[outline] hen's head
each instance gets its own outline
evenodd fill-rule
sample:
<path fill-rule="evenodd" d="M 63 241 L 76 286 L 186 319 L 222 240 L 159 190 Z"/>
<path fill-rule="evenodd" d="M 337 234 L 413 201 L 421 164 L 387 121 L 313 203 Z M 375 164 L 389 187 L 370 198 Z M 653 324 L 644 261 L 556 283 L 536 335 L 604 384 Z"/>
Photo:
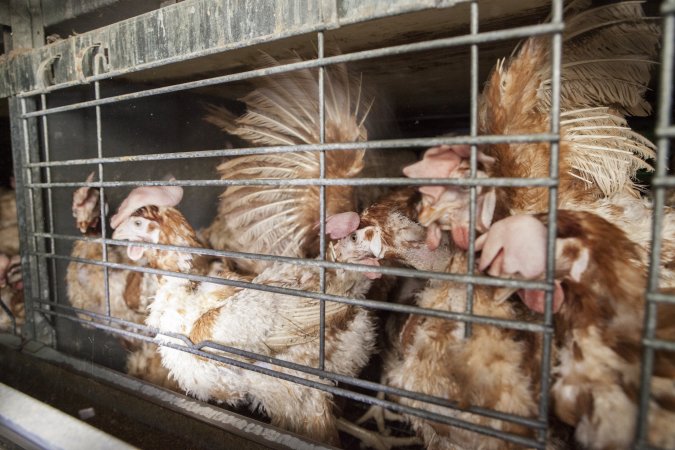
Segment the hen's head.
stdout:
<path fill-rule="evenodd" d="M 379 266 L 378 255 L 382 254 L 382 245 L 379 236 L 375 236 L 373 227 L 358 230 L 360 219 L 358 214 L 354 212 L 345 212 L 328 217 L 326 221 L 326 231 L 332 239 L 338 239 L 337 244 L 333 248 L 336 261 Z M 369 272 L 365 274 L 368 278 L 373 279 L 380 278 L 382 274 Z"/>
<path fill-rule="evenodd" d="M 84 234 L 98 231 L 100 223 L 99 189 L 84 186 L 78 189 L 73 193 L 72 214 L 75 219 L 77 228 Z M 87 177 L 86 182 L 92 182 L 94 178 L 94 171 Z"/>
<path fill-rule="evenodd" d="M 168 235 L 182 235 L 184 230 L 189 235 L 195 234 L 180 213 L 172 208 L 179 203 L 183 195 L 183 189 L 178 186 L 150 186 L 133 189 L 120 206 L 116 215 L 111 218 L 111 225 L 115 230 L 112 236 L 114 239 L 127 240 L 135 242 L 160 243 Z M 134 261 L 141 259 L 147 249 L 145 247 L 127 246 L 127 256 Z M 165 239 L 170 243 L 180 245 L 180 243 L 170 239 Z"/>
<path fill-rule="evenodd" d="M 470 188 L 463 186 L 423 186 L 418 189 L 422 195 L 419 216 L 419 222 L 428 228 L 427 245 L 432 250 L 438 247 L 441 241 L 441 230 L 450 230 L 456 245 L 463 249 L 467 249 L 469 244 L 470 202 Z M 470 174 L 470 147 L 465 145 L 453 146 L 444 145 L 427 150 L 422 160 L 403 169 L 405 176 L 413 178 L 468 178 Z M 477 202 L 476 227 L 479 232 L 487 231 L 491 223 L 495 208 L 496 198 L 494 190 L 477 186 Z M 478 152 L 478 162 L 484 165 L 492 164 L 494 159 Z M 481 170 L 477 170 L 477 178 L 484 178 L 488 175 Z"/>
<path fill-rule="evenodd" d="M 579 299 L 567 311 L 589 311 L 591 316 L 608 318 L 618 304 L 628 302 L 640 306 L 645 283 L 645 268 L 640 262 L 639 249 L 617 226 L 590 212 L 558 210 L 555 264 L 555 288 L 553 294 L 553 312 L 559 312 L 571 297 Z M 547 214 L 512 216 L 494 223 L 490 230 L 476 241 L 476 248 L 483 251 L 480 257 L 479 270 L 486 270 L 488 275 L 529 280 L 543 280 L 546 267 L 547 239 Z M 532 310 L 544 313 L 545 293 L 539 290 L 519 290 L 519 294 L 524 303 Z M 597 314 L 601 308 L 605 308 L 601 314 Z"/>

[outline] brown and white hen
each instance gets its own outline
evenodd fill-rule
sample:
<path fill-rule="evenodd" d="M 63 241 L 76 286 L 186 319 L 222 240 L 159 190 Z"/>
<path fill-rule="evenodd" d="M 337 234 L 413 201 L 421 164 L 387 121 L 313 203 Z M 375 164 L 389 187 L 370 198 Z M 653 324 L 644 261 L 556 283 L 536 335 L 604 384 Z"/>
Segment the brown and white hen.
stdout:
<path fill-rule="evenodd" d="M 629 128 L 623 115 L 648 115 L 651 108 L 643 97 L 650 79 L 650 69 L 656 59 L 660 32 L 658 26 L 645 18 L 639 1 L 618 2 L 595 6 L 588 0 L 574 0 L 566 5 L 562 55 L 559 178 L 558 207 L 573 209 L 595 209 L 600 199 L 608 198 L 615 202 L 640 201 L 633 180 L 639 169 L 652 169 L 646 160 L 654 157 L 654 145 Z M 499 61 L 489 78 L 481 96 L 478 121 L 480 134 L 501 135 L 548 133 L 550 129 L 551 65 L 551 41 L 549 37 L 532 37 L 522 43 L 511 58 Z M 550 146 L 547 142 L 493 144 L 480 147 L 477 177 L 544 178 L 549 176 Z M 437 241 L 441 229 L 450 230 L 456 243 L 465 249 L 468 245 L 468 189 L 457 187 L 428 186 L 420 189 L 424 195 L 420 221 L 429 228 L 430 242 Z M 548 207 L 548 192 L 546 188 L 478 188 L 477 231 L 485 232 L 493 218 L 500 219 L 507 215 L 545 211 Z M 444 146 L 428 150 L 423 160 L 405 169 L 404 173 L 410 177 L 465 178 L 469 175 L 468 146 Z"/>
<path fill-rule="evenodd" d="M 194 282 L 182 278 L 162 276 L 146 323 L 158 329 L 157 343 L 182 345 L 182 341 L 167 334 L 182 333 L 195 343 L 208 341 L 309 366 L 317 366 L 319 353 L 319 302 L 310 298 Z M 163 346 L 160 350 L 163 365 L 168 368 L 182 389 L 201 400 L 213 400 L 233 405 L 244 403 L 267 413 L 274 424 L 328 443 L 337 443 L 337 430 L 330 394 L 325 392 Z M 325 367 L 328 371 L 354 376 L 366 363 L 373 350 L 375 337 L 374 324 L 368 311 L 342 303 L 326 302 Z M 135 241 L 199 247 L 195 232 L 180 213 L 169 204 L 160 207 L 150 195 L 145 206 L 126 204 L 113 219 L 114 238 Z M 319 291 L 319 271 L 315 268 L 275 263 L 252 280 L 258 284 L 311 291 Z M 372 282 L 362 273 L 328 269 L 326 276 L 326 293 L 362 299 Z M 192 269 L 193 259 L 190 254 L 141 248 L 132 245 L 126 250 L 130 258 L 139 259 L 145 255 L 150 265 L 157 268 L 186 273 Z M 279 367 L 282 372 L 320 382 L 318 377 Z M 154 188 L 157 198 L 166 198 L 162 188 Z M 247 360 L 252 364 L 267 368 L 271 364 Z M 246 279 L 231 272 L 226 278 L 241 280 Z M 349 255 L 343 254 L 343 260 L 350 261 Z"/>
<path fill-rule="evenodd" d="M 155 275 L 126 270 L 109 268 L 107 272 L 111 316 L 135 323 L 143 324 L 148 313 L 148 306 L 158 287 L 157 279 Z M 74 261 L 68 264 L 66 279 L 68 299 L 73 307 L 100 314 L 106 314 L 107 310 L 105 287 L 106 272 L 102 266 Z M 155 345 L 121 338 L 122 343 L 130 352 L 127 356 L 126 369 L 127 373 L 137 378 L 143 379 L 176 391 L 177 386 L 168 376 L 168 371 L 162 367 Z M 72 210 L 77 227 L 84 236 L 99 237 L 101 232 L 100 197 L 98 188 L 82 187 L 74 192 Z M 84 241 L 75 241 L 71 253 L 72 257 L 102 261 L 103 257 L 101 244 Z M 109 262 L 133 265 L 137 263 L 128 258 L 124 250 L 116 246 L 108 246 L 107 257 Z M 91 320 L 90 315 L 78 314 L 81 319 Z M 86 181 L 92 182 L 95 174 L 91 172 Z"/>
<path fill-rule="evenodd" d="M 320 208 L 320 189 L 318 185 L 242 186 L 228 186 L 221 195 L 217 218 L 203 234 L 214 249 L 270 254 L 282 256 L 312 258 L 319 254 L 319 239 L 316 230 Z M 252 80 L 256 89 L 239 100 L 246 105 L 246 112 L 238 118 L 223 107 L 210 106 L 205 120 L 255 146 L 283 146 L 317 144 L 321 142 L 319 118 L 319 75 L 316 69 L 304 69 Z M 374 101 L 359 79 L 350 74 L 345 65 L 337 64 L 325 68 L 325 143 L 349 143 L 365 141 L 369 138 L 366 123 Z M 251 179 L 278 179 L 282 180 L 317 179 L 320 175 L 320 153 L 315 151 L 301 151 L 247 155 L 226 160 L 217 167 L 222 180 Z M 405 152 L 389 153 L 375 149 L 366 151 L 360 149 L 325 152 L 325 178 L 351 178 L 369 175 L 395 175 L 412 159 Z M 326 216 L 356 210 L 359 202 L 371 203 L 376 197 L 371 195 L 378 189 L 358 190 L 351 186 L 326 186 Z M 270 265 L 269 260 L 235 260 L 237 270 L 257 274 Z M 269 67 L 303 61 L 298 56 L 282 61 L 263 53 L 262 58 Z"/>
<path fill-rule="evenodd" d="M 574 427 L 576 440 L 588 449 L 630 449 L 635 433 L 642 347 L 642 332 L 645 307 L 646 267 L 641 259 L 640 248 L 618 227 L 599 216 L 588 212 L 560 210 L 558 214 L 556 252 L 556 285 L 553 302 L 555 325 L 555 344 L 560 350 L 553 368 L 554 381 L 551 390 L 555 414 L 564 422 Z M 482 249 L 479 266 L 491 275 L 531 280 L 543 278 L 546 252 L 547 215 L 513 216 L 497 222 L 477 242 L 477 248 Z M 675 448 L 675 406 L 675 353 L 659 352 L 654 371 L 648 436 L 651 444 L 663 448 Z M 672 338 L 674 326 L 671 320 L 675 311 L 671 305 L 663 305 L 657 335 Z M 520 294 L 527 306 L 536 310 L 543 310 L 544 291 L 526 291 Z"/>

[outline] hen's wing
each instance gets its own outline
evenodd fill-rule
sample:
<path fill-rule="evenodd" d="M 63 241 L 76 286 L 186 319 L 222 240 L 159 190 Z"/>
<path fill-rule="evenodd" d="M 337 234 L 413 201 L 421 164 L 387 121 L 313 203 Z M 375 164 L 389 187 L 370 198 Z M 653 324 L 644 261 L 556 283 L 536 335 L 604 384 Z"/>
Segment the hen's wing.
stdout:
<path fill-rule="evenodd" d="M 561 135 L 564 146 L 560 153 L 566 160 L 563 165 L 570 173 L 560 175 L 579 178 L 604 195 L 635 188 L 632 181 L 639 169 L 652 169 L 646 160 L 654 157 L 654 147 L 650 142 L 632 132 L 626 125 L 623 114 L 644 115 L 650 114 L 650 108 L 644 97 L 650 77 L 650 71 L 656 59 L 660 33 L 658 27 L 645 18 L 639 0 L 588 8 L 592 3 L 587 0 L 575 0 L 566 7 L 566 27 L 563 36 L 563 51 L 561 85 Z M 551 37 L 536 37 L 526 40 L 510 60 L 498 62 L 483 93 L 481 104 L 480 124 L 483 133 L 506 134 L 547 132 L 549 128 L 551 89 Z M 485 152 L 500 152 L 500 146 L 493 146 Z M 506 145 L 507 152 L 514 151 Z"/>
<path fill-rule="evenodd" d="M 311 257 L 318 253 L 318 235 L 315 226 L 319 218 L 319 186 L 230 186 L 222 194 L 217 218 L 205 234 L 214 248 L 288 256 Z M 256 89 L 242 99 L 248 109 L 243 116 L 237 117 L 221 107 L 210 106 L 206 120 L 253 144 L 266 146 L 312 144 L 320 143 L 318 72 L 307 69 L 277 76 L 258 79 Z M 354 80 L 342 64 L 325 70 L 325 142 L 354 142 L 368 139 L 364 121 L 368 115 L 371 103 L 362 92 L 360 80 Z M 295 179 L 318 178 L 320 174 L 319 152 L 298 152 L 243 156 L 222 163 L 217 169 L 223 179 L 259 178 L 264 179 Z M 326 151 L 326 178 L 347 178 L 357 176 L 364 167 L 364 150 Z M 355 201 L 352 187 L 327 187 L 327 215 L 353 209 Z M 270 263 L 262 261 L 246 261 L 238 264 L 243 269 L 259 273 Z M 279 61 L 265 54 L 269 66 L 280 65 Z M 291 62 L 299 62 L 300 58 L 294 58 Z"/>

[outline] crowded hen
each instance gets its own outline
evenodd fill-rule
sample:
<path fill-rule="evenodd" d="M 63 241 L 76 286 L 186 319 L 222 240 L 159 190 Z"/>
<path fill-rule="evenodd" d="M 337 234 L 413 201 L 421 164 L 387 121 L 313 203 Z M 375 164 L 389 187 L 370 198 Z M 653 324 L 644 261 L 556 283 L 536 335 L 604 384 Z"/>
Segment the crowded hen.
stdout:
<path fill-rule="evenodd" d="M 404 321 L 393 315 L 386 324 L 390 341 L 383 358 L 384 364 L 381 382 L 387 385 L 446 399 L 461 407 L 476 406 L 533 418 L 537 415 L 541 346 L 541 339 L 526 332 L 503 328 L 474 324 L 471 335 L 466 336 L 464 323 L 410 314 Z M 342 220 L 346 225 L 341 231 L 345 248 L 362 257 L 370 257 L 426 270 L 466 273 L 468 262 L 467 254 L 446 241 L 433 250 L 427 247 L 425 230 L 415 219 L 415 203 L 418 198 L 411 190 L 405 189 L 393 193 L 367 208 L 358 219 L 349 221 L 346 213 L 328 220 Z M 428 448 L 455 448 L 488 449 L 521 448 L 514 444 L 480 435 L 474 431 L 426 420 L 407 413 L 402 419 L 409 422 Z M 415 295 L 414 304 L 419 307 L 457 313 L 466 312 L 467 292 L 464 284 L 430 279 L 422 290 Z M 493 428 L 524 437 L 534 437 L 532 431 L 523 426 L 460 410 L 443 407 L 404 397 L 390 396 L 393 401 L 465 421 L 474 425 Z M 487 286 L 476 286 L 473 296 L 473 311 L 476 315 L 508 320 L 533 320 L 532 314 L 516 302 L 495 302 L 500 290 Z M 388 437 L 371 436 L 362 431 L 362 439 L 374 447 L 388 448 L 386 444 L 397 442 Z M 378 410 L 371 410 L 365 417 L 378 417 Z M 381 433 L 386 431 L 378 424 Z"/>
<path fill-rule="evenodd" d="M 315 185 L 244 186 L 228 186 L 221 196 L 216 219 L 203 234 L 213 248 L 218 249 L 296 257 L 314 257 L 319 254 L 319 239 L 316 230 L 320 208 L 320 187 Z M 254 79 L 255 90 L 241 99 L 246 106 L 246 113 L 238 118 L 223 107 L 210 106 L 205 120 L 252 145 L 263 146 L 283 146 L 317 144 L 321 142 L 319 118 L 319 77 L 317 69 L 302 69 L 279 75 Z M 366 141 L 368 137 L 366 122 L 374 102 L 361 80 L 352 76 L 344 65 L 338 64 L 325 68 L 325 143 Z M 291 180 L 320 178 L 320 153 L 315 151 L 252 154 L 227 160 L 217 167 L 222 179 L 232 180 L 249 178 Z M 325 178 L 353 178 L 366 174 L 395 175 L 410 159 L 409 154 L 401 152 L 395 155 L 378 150 L 366 152 L 361 149 L 325 152 Z M 360 203 L 368 204 L 374 200 L 373 189 L 359 191 L 351 186 L 326 186 L 326 215 L 355 210 Z M 235 260 L 237 270 L 257 274 L 272 263 L 262 260 Z M 264 53 L 261 58 L 271 67 L 303 61 L 298 57 L 280 61 Z"/>
<path fill-rule="evenodd" d="M 553 369 L 554 382 L 551 389 L 555 414 L 564 422 L 574 427 L 576 440 L 590 449 L 629 448 L 635 435 L 641 357 L 647 269 L 641 258 L 640 249 L 619 227 L 592 213 L 558 210 L 555 279 L 553 306 L 555 313 L 555 341 L 560 353 Z M 477 248 L 482 249 L 480 268 L 495 276 L 532 280 L 543 278 L 546 252 L 547 215 L 512 216 L 495 223 L 491 229 L 477 241 Z M 675 411 L 672 400 L 675 396 L 675 353 L 660 351 L 654 369 L 652 397 L 650 403 L 648 436 L 650 444 L 663 448 L 675 448 Z M 670 320 L 675 312 L 671 304 L 661 306 L 662 320 L 656 335 L 673 335 L 674 324 Z M 543 310 L 544 291 L 526 291 L 521 294 L 525 304 L 532 309 Z"/>
<path fill-rule="evenodd" d="M 73 261 L 68 265 L 66 278 L 68 299 L 71 305 L 76 308 L 103 315 L 109 310 L 106 300 L 106 275 L 109 298 L 110 316 L 135 323 L 143 324 L 148 312 L 148 306 L 157 288 L 157 278 L 153 275 L 129 270 L 108 268 L 107 272 L 102 266 Z M 131 375 L 171 389 L 177 389 L 176 383 L 169 379 L 167 370 L 163 368 L 159 362 L 160 358 L 155 345 L 121 338 L 121 342 L 129 351 L 126 364 L 126 371 Z M 78 229 L 85 237 L 99 237 L 101 232 L 101 223 L 100 210 L 100 194 L 98 189 L 89 187 L 81 187 L 73 195 L 72 212 Z M 79 240 L 74 242 L 71 257 L 103 261 L 103 251 L 100 243 Z M 134 265 L 135 262 L 126 257 L 124 250 L 116 246 L 107 246 L 107 258 L 108 262 Z M 80 312 L 79 317 L 84 320 L 91 320 L 91 316 Z M 91 172 L 86 181 L 92 182 L 95 174 Z"/>
<path fill-rule="evenodd" d="M 19 333 L 25 321 L 25 315 L 23 295 L 23 285 L 19 253 L 19 233 L 16 203 L 16 193 L 14 189 L 0 187 L 0 310 L 0 331 L 15 331 Z"/>
<path fill-rule="evenodd" d="M 621 2 L 595 6 L 588 0 L 574 0 L 566 6 L 563 38 L 560 107 L 560 143 L 558 205 L 564 208 L 593 210 L 604 198 L 616 202 L 638 201 L 638 190 L 633 181 L 638 169 L 651 170 L 646 160 L 654 157 L 654 145 L 627 126 L 624 114 L 645 115 L 650 112 L 649 104 L 643 99 L 655 59 L 660 34 L 657 26 L 645 18 L 639 2 Z M 533 37 L 522 43 L 513 57 L 499 62 L 489 77 L 481 97 L 478 120 L 480 134 L 500 135 L 548 133 L 550 129 L 551 61 L 551 40 L 546 37 Z M 545 178 L 549 176 L 550 146 L 548 142 L 504 143 L 481 146 L 478 153 L 478 177 Z M 429 228 L 430 245 L 436 243 L 441 229 L 450 230 L 457 244 L 465 248 L 468 244 L 468 188 L 429 186 L 420 189 L 424 196 L 420 221 Z M 547 188 L 520 188 L 500 187 L 492 189 L 478 188 L 477 231 L 484 233 L 492 221 L 513 214 L 545 211 L 549 205 Z M 405 169 L 404 173 L 411 177 L 464 178 L 469 177 L 468 146 L 444 146 L 428 150 L 422 161 Z"/>
<path fill-rule="evenodd" d="M 183 345 L 181 340 L 169 337 L 169 333 L 181 333 L 196 343 L 208 341 L 308 366 L 317 366 L 319 351 L 319 302 L 309 298 L 196 282 L 177 277 L 163 276 L 145 323 L 158 329 L 157 342 L 161 343 L 162 364 L 167 367 L 182 389 L 201 400 L 214 400 L 232 405 L 247 404 L 268 414 L 274 424 L 328 443 L 338 443 L 337 430 L 330 394 L 326 392 L 197 356 L 164 345 Z M 374 346 L 374 325 L 369 313 L 361 308 L 328 301 L 325 306 L 325 366 L 328 371 L 354 376 L 366 364 Z M 122 207 L 111 223 L 116 227 L 114 237 L 131 241 L 200 247 L 194 231 L 180 213 L 174 207 L 177 203 L 158 205 L 157 199 L 165 198 L 165 188 L 154 188 L 155 195 L 148 195 L 145 205 L 130 202 Z M 315 292 L 319 290 L 319 271 L 314 268 L 275 263 L 253 279 L 253 283 Z M 193 256 L 186 253 L 148 249 L 131 245 L 127 249 L 128 257 L 137 260 L 145 256 L 152 267 L 185 273 L 193 269 Z M 326 293 L 358 298 L 364 296 L 371 284 L 370 277 L 360 273 L 337 270 L 326 273 Z M 278 368 L 282 372 L 307 379 L 321 381 L 316 377 L 288 369 Z M 237 273 L 222 273 L 223 278 L 246 280 Z M 271 364 L 243 359 L 249 363 L 267 368 Z M 342 254 L 342 260 L 351 261 L 350 255 Z"/>

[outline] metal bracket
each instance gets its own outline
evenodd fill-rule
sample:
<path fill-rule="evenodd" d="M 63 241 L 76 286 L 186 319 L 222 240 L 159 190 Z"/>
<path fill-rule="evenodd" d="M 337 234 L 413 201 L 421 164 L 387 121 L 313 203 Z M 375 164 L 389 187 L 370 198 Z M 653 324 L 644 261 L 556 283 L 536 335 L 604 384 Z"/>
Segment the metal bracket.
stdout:
<path fill-rule="evenodd" d="M 81 53 L 75 67 L 79 80 L 83 83 L 87 83 L 87 78 L 108 72 L 110 70 L 109 53 L 108 47 L 104 47 L 101 43 L 97 43 L 84 48 Z"/>
<path fill-rule="evenodd" d="M 61 58 L 61 54 L 57 54 L 42 61 L 38 66 L 36 76 L 36 80 L 39 86 L 43 88 L 50 86 L 55 84 L 54 79 L 54 63 Z"/>

